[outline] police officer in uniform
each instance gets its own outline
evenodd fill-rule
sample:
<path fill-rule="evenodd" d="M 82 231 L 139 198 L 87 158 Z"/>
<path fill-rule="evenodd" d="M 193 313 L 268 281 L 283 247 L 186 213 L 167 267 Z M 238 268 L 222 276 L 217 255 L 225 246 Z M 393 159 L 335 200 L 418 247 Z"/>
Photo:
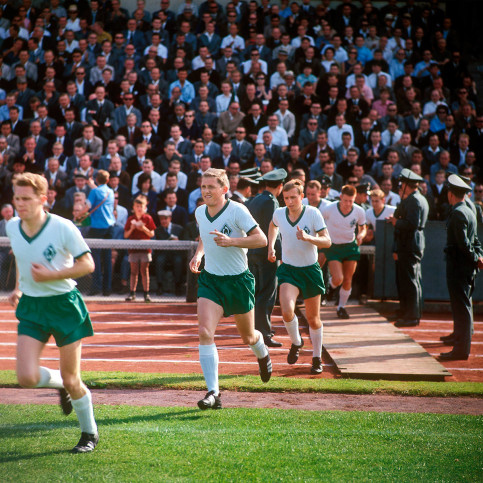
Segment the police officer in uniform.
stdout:
<path fill-rule="evenodd" d="M 466 199 L 466 194 L 472 190 L 458 175 L 450 175 L 448 179 L 448 200 L 452 208 L 447 223 L 447 242 L 445 250 L 446 256 L 446 277 L 454 323 L 454 329 L 453 334 L 442 338 L 446 345 L 453 345 L 453 349 L 447 353 L 441 353 L 439 361 L 467 360 L 470 352 L 473 323 L 472 296 L 474 285 L 474 281 L 477 270 L 483 268 L 483 251 L 477 236 L 477 223 L 475 215 Z"/>
<path fill-rule="evenodd" d="M 419 184 L 424 181 L 419 175 L 405 168 L 401 173 L 399 178 L 401 183 L 401 202 L 392 216 L 387 219 L 395 226 L 394 237 L 394 257 L 396 261 L 396 275 L 400 304 L 400 316 L 394 325 L 397 327 L 410 327 L 419 325 L 422 308 L 422 288 L 421 261 L 425 246 L 424 228 L 428 217 L 429 206 L 425 198 L 418 190 Z"/>
<path fill-rule="evenodd" d="M 268 261 L 268 247 L 248 250 L 248 261 L 249 269 L 255 278 L 255 328 L 262 333 L 265 343 L 268 347 L 281 347 L 282 343 L 276 341 L 272 338 L 271 319 L 271 314 L 275 304 L 277 284 L 276 274 L 277 264 Z M 287 176 L 287 172 L 283 169 L 279 169 L 268 172 L 261 179 L 265 184 L 265 190 L 247 203 L 247 207 L 254 218 L 264 233 L 268 236 L 268 229 L 274 212 L 279 206 L 278 197 L 281 193 L 283 186 L 283 182 Z M 275 245 L 277 259 L 281 259 L 281 248 L 280 239 L 278 238 Z"/>

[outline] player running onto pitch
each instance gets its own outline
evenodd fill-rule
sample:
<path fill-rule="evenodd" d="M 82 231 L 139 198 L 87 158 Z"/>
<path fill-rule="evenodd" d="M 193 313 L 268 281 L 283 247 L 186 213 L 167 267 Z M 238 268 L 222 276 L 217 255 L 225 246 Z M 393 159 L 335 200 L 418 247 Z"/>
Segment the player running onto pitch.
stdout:
<path fill-rule="evenodd" d="M 11 219 L 7 225 L 7 232 L 17 264 L 17 284 L 8 301 L 16 308 L 16 315 L 19 320 L 17 350 L 17 379 L 22 387 L 46 387 L 59 389 L 62 409 L 68 415 L 74 407 L 80 424 L 82 434 L 78 444 L 73 448 L 72 453 L 84 453 L 93 451 L 98 442 L 97 426 L 94 418 L 91 394 L 80 378 L 81 344 L 84 337 L 93 336 L 93 329 L 87 309 L 73 279 L 94 272 L 94 263 L 89 249 L 80 232 L 72 222 L 44 211 L 43 206 L 47 199 L 47 180 L 39 175 L 28 173 L 15 177 L 13 200 L 19 217 Z M 40 356 L 51 334 L 54 338 L 60 354 L 60 371 L 39 366 Z"/>
<path fill-rule="evenodd" d="M 218 379 L 218 354 L 214 339 L 216 328 L 221 318 L 234 315 L 236 325 L 244 343 L 248 344 L 258 359 L 260 375 L 263 382 L 268 382 L 271 376 L 272 368 L 270 357 L 261 333 L 254 329 L 254 276 L 248 271 L 247 249 L 266 246 L 266 237 L 244 205 L 225 199 L 229 184 L 225 170 L 210 168 L 202 176 L 201 189 L 202 197 L 206 204 L 197 208 L 195 214 L 200 229 L 200 241 L 189 266 L 192 273 L 199 273 L 198 290 L 199 352 L 201 366 L 208 390 L 206 396 L 197 403 L 200 409 L 221 409 L 221 403 Z M 203 255 L 205 256 L 205 267 L 200 273 L 199 268 Z"/>
<path fill-rule="evenodd" d="M 280 299 L 283 321 L 292 343 L 287 359 L 288 364 L 296 364 L 300 351 L 304 344 L 299 331 L 298 319 L 295 313 L 295 305 L 299 292 L 304 300 L 306 313 L 313 350 L 311 374 L 320 374 L 322 370 L 322 323 L 320 319 L 320 299 L 325 290 L 321 269 L 318 262 L 318 248 L 325 248 L 330 247 L 331 241 L 323 218 L 319 210 L 311 206 L 302 205 L 302 201 L 304 197 L 302 180 L 291 180 L 283 186 L 283 196 L 286 207 L 275 210 L 269 230 L 268 260 L 272 262 L 276 261 L 274 245 L 277 234 L 280 229 L 282 240 L 282 264 L 276 269 L 280 288 Z"/>

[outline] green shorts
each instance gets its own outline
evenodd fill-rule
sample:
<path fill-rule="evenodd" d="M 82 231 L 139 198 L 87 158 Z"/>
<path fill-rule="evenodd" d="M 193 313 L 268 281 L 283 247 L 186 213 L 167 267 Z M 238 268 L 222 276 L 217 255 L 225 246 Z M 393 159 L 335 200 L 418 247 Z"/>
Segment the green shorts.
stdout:
<path fill-rule="evenodd" d="M 70 292 L 59 295 L 44 297 L 33 297 L 23 294 L 20 299 L 16 311 L 16 315 L 19 321 L 18 330 L 18 335 L 27 335 L 46 344 L 52 334 L 58 347 L 67 345 L 94 334 L 89 314 L 86 306 L 79 291 L 75 289 Z"/>
<path fill-rule="evenodd" d="M 310 266 L 298 267 L 283 263 L 277 268 L 277 276 L 279 286 L 284 283 L 291 284 L 299 289 L 303 299 L 308 299 L 325 293 L 325 287 L 323 279 L 322 271 L 318 262 Z"/>
<path fill-rule="evenodd" d="M 360 249 L 355 240 L 349 243 L 343 244 L 333 244 L 328 248 L 324 249 L 323 252 L 326 256 L 327 261 L 337 261 L 341 262 L 346 261 L 360 261 Z"/>
<path fill-rule="evenodd" d="M 254 308 L 255 302 L 255 278 L 249 270 L 237 275 L 232 275 L 218 276 L 202 270 L 198 280 L 198 298 L 205 298 L 211 300 L 222 307 L 224 312 L 224 318 L 232 315 L 245 314 Z"/>

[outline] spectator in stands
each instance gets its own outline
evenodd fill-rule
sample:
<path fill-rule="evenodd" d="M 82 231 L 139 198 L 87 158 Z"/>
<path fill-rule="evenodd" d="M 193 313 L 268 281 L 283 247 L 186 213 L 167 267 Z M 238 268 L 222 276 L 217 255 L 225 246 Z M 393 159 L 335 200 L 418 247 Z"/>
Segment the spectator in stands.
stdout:
<path fill-rule="evenodd" d="M 174 293 L 181 296 L 184 290 L 183 284 L 185 271 L 184 267 L 184 257 L 182 252 L 174 250 L 164 251 L 158 249 L 155 255 L 156 276 L 158 288 L 157 292 L 160 296 L 164 293 Z M 161 210 L 158 212 L 159 222 L 159 226 L 155 231 L 155 240 L 166 240 L 175 241 L 179 240 L 183 231 L 183 227 L 172 222 L 172 212 L 168 210 Z M 168 269 L 172 270 L 174 281 L 174 287 L 169 286 L 167 277 Z"/>
<path fill-rule="evenodd" d="M 136 240 L 143 240 L 153 238 L 156 227 L 153 220 L 150 215 L 146 213 L 147 209 L 147 197 L 141 194 L 134 198 L 133 205 L 133 214 L 128 219 L 125 226 L 124 238 Z M 131 270 L 130 285 L 130 293 L 125 301 L 134 301 L 136 297 L 136 292 L 138 281 L 138 274 L 141 273 L 142 282 L 144 293 L 144 302 L 152 302 L 149 293 L 149 265 L 152 259 L 151 249 L 129 249 L 129 261 Z"/>
<path fill-rule="evenodd" d="M 107 184 L 109 180 L 109 172 L 102 170 L 98 170 L 96 177 L 97 187 L 90 191 L 87 201 L 87 206 L 91 220 L 91 226 L 88 236 L 89 238 L 112 239 L 115 224 L 114 209 L 114 194 Z M 103 296 L 110 295 L 112 288 L 112 274 L 111 249 L 93 249 L 92 252 L 95 263 L 95 269 L 93 277 L 93 284 L 91 290 L 91 295 L 97 295 L 102 291 Z"/>

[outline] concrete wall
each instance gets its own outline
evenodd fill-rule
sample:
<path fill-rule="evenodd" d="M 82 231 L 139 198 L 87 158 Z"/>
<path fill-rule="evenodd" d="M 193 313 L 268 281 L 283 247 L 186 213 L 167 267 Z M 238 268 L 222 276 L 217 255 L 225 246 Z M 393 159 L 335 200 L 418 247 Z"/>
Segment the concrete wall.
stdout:
<path fill-rule="evenodd" d="M 423 296 L 425 300 L 444 301 L 449 299 L 446 283 L 446 267 L 444 249 L 446 242 L 446 226 L 445 222 L 432 221 L 427 224 L 425 229 L 426 247 L 422 263 L 423 285 Z M 395 280 L 395 265 L 392 256 L 392 249 L 394 228 L 391 224 L 378 220 L 376 235 L 376 248 L 374 290 L 374 297 L 381 299 L 397 299 L 398 297 Z M 473 301 L 483 301 L 483 271 L 477 275 Z M 483 226 L 479 225 L 478 233 L 479 239 L 483 241 Z"/>

